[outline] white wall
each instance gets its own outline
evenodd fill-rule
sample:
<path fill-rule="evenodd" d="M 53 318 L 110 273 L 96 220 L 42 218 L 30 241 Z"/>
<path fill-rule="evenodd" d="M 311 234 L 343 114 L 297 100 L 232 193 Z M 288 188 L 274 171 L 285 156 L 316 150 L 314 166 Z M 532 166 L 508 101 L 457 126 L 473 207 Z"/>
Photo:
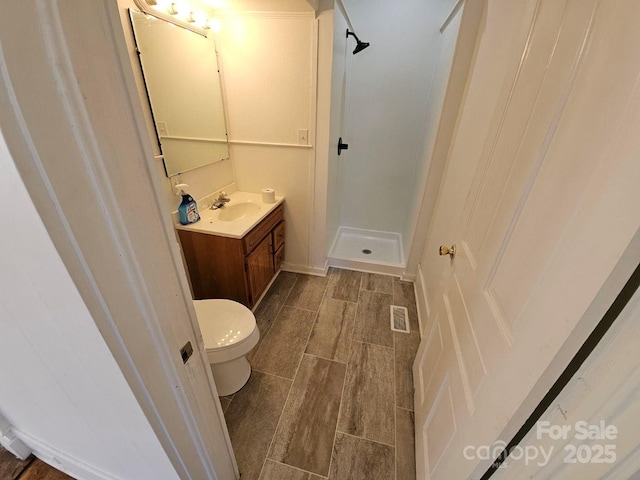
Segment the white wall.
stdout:
<path fill-rule="evenodd" d="M 342 133 L 346 98 L 347 80 L 346 61 L 345 54 L 350 55 L 351 50 L 346 53 L 348 47 L 345 32 L 347 28 L 347 23 L 340 9 L 336 7 L 333 12 L 331 89 L 330 96 L 331 101 L 328 161 L 327 216 L 327 226 L 325 234 L 325 242 L 327 250 L 329 250 L 340 224 L 342 203 L 341 162 L 345 157 L 337 155 L 337 148 L 338 140 Z"/>
<path fill-rule="evenodd" d="M 3 139 L 0 135 L 0 220 L 7 228 L 0 238 L 0 383 L 0 409 L 14 427 L 14 432 L 44 459 L 60 469 L 83 478 L 146 478 L 169 479 L 178 478 L 174 470 L 103 339 L 54 247 L 16 170 Z"/>
<path fill-rule="evenodd" d="M 287 222 L 286 239 L 286 260 L 283 268 L 306 271 L 309 266 L 309 233 L 312 211 L 312 190 L 314 150 L 308 147 L 314 145 L 315 107 L 315 19 L 312 13 L 283 12 L 255 13 L 235 11 L 221 16 L 221 29 L 218 35 L 221 67 L 223 71 L 228 109 L 230 149 L 239 189 L 244 191 L 257 192 L 266 187 L 275 188 L 277 193 L 286 196 L 285 218 Z M 298 145 L 298 129 L 308 130 L 307 146 Z"/>
<path fill-rule="evenodd" d="M 402 234 L 404 251 L 408 253 L 413 241 L 420 211 L 422 188 L 434 188 L 430 185 L 426 185 L 427 177 L 430 170 L 432 155 L 436 154 L 434 150 L 437 135 L 443 131 L 441 120 L 445 97 L 447 93 L 451 69 L 462 13 L 462 8 L 453 13 L 458 0 L 431 0 L 427 3 L 430 8 L 428 31 L 430 32 L 429 45 L 435 48 L 435 59 L 433 65 L 433 75 L 428 88 L 429 94 L 425 111 L 425 118 L 423 124 L 423 139 L 413 174 L 412 185 L 409 191 L 408 209 Z M 465 82 L 464 77 L 460 81 Z"/>
<path fill-rule="evenodd" d="M 357 34 L 362 41 L 371 42 L 371 47 L 355 55 L 350 54 L 347 123 L 342 135 L 349 148 L 340 158 L 343 163 L 342 186 L 343 199 L 341 224 L 354 227 L 397 232 L 404 232 L 416 195 L 415 175 L 422 159 L 426 104 L 435 59 L 437 31 L 436 19 L 433 13 L 434 4 L 443 2 L 427 2 L 423 0 L 404 0 L 400 2 L 371 2 L 367 0 L 349 0 L 344 2 Z M 352 51 L 356 43 L 351 36 L 348 42 L 348 50 Z"/>
<path fill-rule="evenodd" d="M 329 227 L 327 222 L 329 218 L 327 212 L 330 208 L 331 199 L 328 194 L 329 185 L 328 180 L 328 161 L 330 149 L 330 126 L 332 81 L 333 37 L 333 18 L 334 4 L 333 0 L 323 0 L 317 4 L 318 10 L 316 15 L 318 36 L 317 49 L 316 113 L 315 150 L 311 207 L 313 211 L 310 228 L 309 257 L 309 263 L 324 272 L 327 250 L 326 233 Z"/>
<path fill-rule="evenodd" d="M 188 190 L 197 200 L 237 180 L 239 190 L 257 192 L 270 186 L 286 197 L 287 249 L 284 269 L 308 271 L 311 265 L 309 250 L 309 232 L 312 221 L 313 182 L 315 151 L 315 81 L 316 19 L 308 4 L 302 0 L 294 2 L 273 1 L 257 3 L 249 1 L 240 2 L 216 13 L 222 29 L 216 36 L 225 92 L 231 160 L 205 166 L 169 179 L 164 178 L 162 162 L 158 161 L 158 175 L 162 176 L 166 202 L 173 212 L 177 207 L 181 198 L 174 195 L 172 185 L 183 182 L 190 185 Z M 127 8 L 135 8 L 132 0 L 118 0 L 130 55 L 139 92 L 146 96 L 129 23 Z M 298 129 L 308 130 L 306 145 L 299 145 Z M 148 104 L 143 104 L 147 123 L 152 124 Z M 151 137 L 155 140 L 155 132 L 150 130 Z M 245 11 L 259 8 L 259 12 Z"/>

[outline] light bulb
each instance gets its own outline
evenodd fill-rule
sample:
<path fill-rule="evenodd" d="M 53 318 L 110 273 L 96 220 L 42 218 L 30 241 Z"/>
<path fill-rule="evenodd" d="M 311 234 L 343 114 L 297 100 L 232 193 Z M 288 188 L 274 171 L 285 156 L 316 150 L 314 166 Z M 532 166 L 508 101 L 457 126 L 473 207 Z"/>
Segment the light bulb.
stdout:
<path fill-rule="evenodd" d="M 219 20 L 215 18 L 211 18 L 213 19 L 209 19 L 207 25 L 203 28 L 208 28 L 212 29 L 215 33 L 218 33 L 221 29 L 221 24 Z"/>
<path fill-rule="evenodd" d="M 207 23 L 207 18 L 205 14 L 203 12 L 199 11 L 192 11 L 187 19 L 190 23 L 195 23 L 199 25 L 203 25 Z"/>

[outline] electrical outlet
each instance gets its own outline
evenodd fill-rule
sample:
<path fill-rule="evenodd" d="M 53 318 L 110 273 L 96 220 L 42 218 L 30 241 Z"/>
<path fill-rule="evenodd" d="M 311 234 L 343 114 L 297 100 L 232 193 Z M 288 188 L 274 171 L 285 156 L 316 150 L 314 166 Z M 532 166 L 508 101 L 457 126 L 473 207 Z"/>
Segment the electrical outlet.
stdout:
<path fill-rule="evenodd" d="M 298 144 L 301 145 L 308 145 L 308 129 L 298 129 Z"/>
<path fill-rule="evenodd" d="M 157 121 L 157 127 L 158 135 L 161 136 L 168 136 L 168 131 L 167 127 L 166 122 Z"/>

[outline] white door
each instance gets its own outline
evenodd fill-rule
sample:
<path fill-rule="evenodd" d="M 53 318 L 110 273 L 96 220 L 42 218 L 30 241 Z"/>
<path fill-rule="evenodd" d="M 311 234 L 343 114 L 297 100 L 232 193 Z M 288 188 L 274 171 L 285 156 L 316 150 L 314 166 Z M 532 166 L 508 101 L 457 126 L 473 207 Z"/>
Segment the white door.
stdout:
<path fill-rule="evenodd" d="M 492 480 L 523 480 L 537 479 L 572 480 L 578 478 L 582 480 L 622 480 L 640 478 L 640 439 L 637 434 L 640 429 L 640 351 L 637 347 L 640 341 L 640 292 L 636 291 L 611 328 L 549 409 L 506 461 L 505 467 L 498 470 Z"/>
<path fill-rule="evenodd" d="M 492 445 L 498 439 L 510 441 L 515 421 L 531 412 L 549 381 L 556 356 L 579 322 L 591 321 L 589 306 L 608 279 L 640 225 L 640 162 L 636 156 L 640 145 L 640 91 L 635 83 L 640 73 L 640 4 L 634 0 L 529 0 L 516 6 L 506 0 L 489 1 L 486 16 L 436 208 L 420 265 L 424 338 L 414 364 L 417 470 L 419 479 L 451 479 L 478 478 L 490 462 L 464 456 L 466 446 Z M 440 244 L 457 247 L 453 258 L 437 255 Z M 493 53 L 503 48 L 510 50 L 510 56 L 498 59 Z"/>

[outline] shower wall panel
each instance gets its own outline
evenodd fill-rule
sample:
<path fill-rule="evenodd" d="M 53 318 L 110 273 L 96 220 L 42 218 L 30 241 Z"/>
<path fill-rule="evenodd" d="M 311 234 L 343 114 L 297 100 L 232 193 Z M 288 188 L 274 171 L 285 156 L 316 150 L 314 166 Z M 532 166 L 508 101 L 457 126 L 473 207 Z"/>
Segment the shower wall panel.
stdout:
<path fill-rule="evenodd" d="M 342 136 L 349 147 L 340 157 L 342 196 L 341 225 L 351 227 L 392 232 L 404 232 L 417 199 L 418 184 L 415 180 L 424 166 L 424 137 L 427 99 L 435 65 L 437 46 L 437 28 L 432 13 L 439 3 L 434 0 L 406 0 L 402 2 L 372 2 L 368 0 L 351 0 L 345 2 L 358 37 L 363 41 L 372 43 L 370 47 L 355 55 L 348 54 L 347 66 L 349 76 L 345 125 Z M 350 37 L 348 47 L 355 47 L 355 42 Z"/>

